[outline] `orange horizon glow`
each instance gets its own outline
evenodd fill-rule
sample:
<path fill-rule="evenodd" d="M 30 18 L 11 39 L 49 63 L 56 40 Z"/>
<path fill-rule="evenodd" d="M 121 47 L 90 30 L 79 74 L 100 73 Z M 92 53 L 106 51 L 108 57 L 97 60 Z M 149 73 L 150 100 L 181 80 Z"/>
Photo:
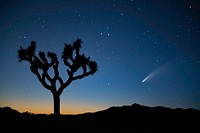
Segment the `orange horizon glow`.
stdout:
<path fill-rule="evenodd" d="M 53 109 L 53 101 L 51 95 L 49 95 L 41 101 L 41 99 L 26 97 L 21 97 L 13 96 L 12 94 L 8 96 L 0 98 L 0 107 L 9 107 L 18 111 L 22 113 L 25 112 L 29 112 L 35 114 L 53 114 L 54 110 Z M 75 101 L 65 101 L 61 99 L 60 109 L 60 113 L 63 114 L 79 114 L 98 111 L 103 110 L 109 107 L 108 105 L 103 105 L 96 103 L 89 103 L 82 101 L 81 102 Z"/>
<path fill-rule="evenodd" d="M 18 101 L 10 102 L 6 101 L 8 102 L 0 103 L 0 107 L 9 107 L 20 112 L 20 113 L 27 112 L 35 114 L 53 114 L 54 110 L 53 109 L 53 103 L 50 102 L 52 101 L 46 102 L 34 103 L 30 101 Z M 60 107 L 60 113 L 63 114 L 79 114 L 91 112 L 94 112 L 106 109 L 108 107 L 101 105 L 97 105 L 91 104 L 89 105 L 77 103 L 73 103 L 69 104 L 68 103 L 66 104 L 61 104 Z"/>
<path fill-rule="evenodd" d="M 20 112 L 21 113 L 27 112 L 35 114 L 53 114 L 53 107 L 42 107 L 40 106 L 36 107 L 16 106 L 12 106 L 6 105 L 8 106 L 0 106 L 0 107 L 4 108 L 2 107 L 9 107 Z M 106 108 L 97 107 L 93 107 L 83 108 L 85 109 L 76 107 L 74 108 L 67 107 L 65 108 L 60 109 L 60 113 L 64 115 L 67 114 L 71 114 L 73 115 L 87 113 L 91 113 L 106 109 Z"/>

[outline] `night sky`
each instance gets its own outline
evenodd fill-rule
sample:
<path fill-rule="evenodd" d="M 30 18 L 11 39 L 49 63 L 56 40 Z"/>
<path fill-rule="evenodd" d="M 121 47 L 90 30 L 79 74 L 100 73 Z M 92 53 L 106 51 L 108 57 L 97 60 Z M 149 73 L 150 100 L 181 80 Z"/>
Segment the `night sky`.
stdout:
<path fill-rule="evenodd" d="M 173 108 L 193 108 L 200 109 L 200 4 L 195 0 L 110 0 L 18 0 L 14 1 L 10 0 L 0 0 L 0 58 L 1 62 L 0 69 L 0 107 L 9 106 L 21 112 L 44 113 L 53 113 L 53 100 L 51 92 L 44 88 L 36 77 L 30 70 L 28 62 L 18 62 L 18 58 L 17 51 L 21 45 L 25 48 L 29 46 L 31 41 L 36 41 L 36 51 L 52 52 L 56 53 L 60 63 L 59 70 L 63 78 L 67 78 L 66 67 L 62 61 L 61 56 L 64 47 L 64 43 L 73 43 L 78 37 L 83 41 L 80 53 L 84 53 L 88 57 L 97 62 L 99 69 L 95 74 L 73 82 L 65 89 L 61 95 L 61 114 L 74 114 L 102 110 L 112 106 L 130 105 L 136 103 L 148 106 L 163 106 Z"/>

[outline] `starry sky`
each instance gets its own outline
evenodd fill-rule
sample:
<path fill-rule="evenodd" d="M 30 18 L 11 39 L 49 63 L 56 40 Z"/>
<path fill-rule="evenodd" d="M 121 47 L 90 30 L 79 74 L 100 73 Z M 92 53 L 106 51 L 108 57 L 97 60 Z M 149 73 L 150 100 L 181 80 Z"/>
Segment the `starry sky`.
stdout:
<path fill-rule="evenodd" d="M 80 52 L 97 62 L 99 69 L 97 73 L 79 80 L 74 81 L 65 89 L 61 95 L 61 114 L 74 114 L 102 110 L 112 106 L 130 105 L 136 103 L 148 106 L 163 106 L 173 108 L 191 108 L 200 109 L 200 22 L 200 5 L 197 0 L 101 0 L 18 0 L 14 1 L 10 0 L 0 0 L 0 57 L 1 63 L 0 68 L 0 107 L 9 106 L 22 112 L 28 111 L 34 113 L 53 113 L 53 100 L 51 92 L 44 88 L 36 77 L 31 71 L 27 62 L 18 62 L 17 51 L 21 45 L 25 48 L 29 46 L 31 41 L 36 41 L 36 51 L 52 52 L 56 52 L 59 62 L 59 70 L 63 78 L 67 78 L 66 67 L 62 61 L 61 56 L 64 47 L 64 43 L 72 43 L 79 37 L 82 41 L 82 47 Z"/>

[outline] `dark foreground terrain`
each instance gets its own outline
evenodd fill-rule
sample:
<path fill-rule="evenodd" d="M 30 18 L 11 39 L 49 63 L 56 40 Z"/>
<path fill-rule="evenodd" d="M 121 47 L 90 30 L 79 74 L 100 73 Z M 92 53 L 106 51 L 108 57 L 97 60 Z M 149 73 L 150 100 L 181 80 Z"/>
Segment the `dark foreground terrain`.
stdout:
<path fill-rule="evenodd" d="M 134 104 L 130 106 L 112 107 L 105 110 L 93 113 L 88 113 L 77 115 L 61 115 L 57 120 L 53 115 L 37 114 L 25 113 L 21 113 L 8 107 L 0 108 L 0 120 L 1 122 L 0 127 L 1 131 L 8 132 L 42 132 L 57 132 L 67 133 L 77 132 L 86 133 L 90 132 L 94 133 L 101 132 L 106 132 L 139 133 L 148 133 L 146 132 L 158 133 L 169 132 L 167 133 L 184 132 L 189 133 L 200 132 L 200 110 L 190 109 L 174 109 L 162 107 L 161 106 L 155 107 L 150 107 Z"/>

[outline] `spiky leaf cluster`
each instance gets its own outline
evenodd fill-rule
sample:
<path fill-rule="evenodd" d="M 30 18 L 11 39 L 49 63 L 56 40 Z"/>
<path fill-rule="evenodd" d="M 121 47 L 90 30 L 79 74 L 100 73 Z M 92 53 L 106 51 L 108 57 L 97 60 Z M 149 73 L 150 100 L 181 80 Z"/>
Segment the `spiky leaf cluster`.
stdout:
<path fill-rule="evenodd" d="M 79 39 L 77 39 L 74 43 L 73 41 L 73 45 L 69 44 L 65 44 L 64 50 L 62 54 L 62 58 L 64 62 L 64 63 L 69 69 L 66 71 L 70 74 L 74 73 L 75 72 L 80 68 L 84 69 L 83 70 L 83 74 L 88 73 L 86 72 L 90 72 L 90 74 L 94 74 L 97 71 L 98 67 L 96 62 L 95 61 L 91 61 L 90 58 L 91 57 L 87 57 L 83 54 L 80 54 L 80 50 L 82 41 Z"/>
<path fill-rule="evenodd" d="M 30 67 L 31 70 L 35 75 L 38 71 L 38 69 L 43 69 L 47 71 L 49 68 L 50 67 L 56 63 L 57 62 L 57 58 L 56 54 L 52 52 L 48 52 L 47 55 L 47 57 L 51 59 L 50 64 L 48 61 L 46 57 L 45 52 L 38 52 L 38 57 L 35 53 L 36 47 L 36 42 L 34 41 L 32 41 L 29 47 L 26 49 L 21 46 L 20 45 L 20 49 L 18 51 L 18 57 L 20 62 L 24 60 L 25 61 L 26 61 L 30 62 L 31 66 Z"/>
<path fill-rule="evenodd" d="M 30 61 L 33 56 L 35 52 L 36 46 L 36 42 L 34 41 L 32 41 L 30 45 L 27 49 L 25 49 L 21 46 L 20 45 L 20 50 L 18 50 L 18 54 L 19 62 L 24 61 L 22 60 Z"/>

